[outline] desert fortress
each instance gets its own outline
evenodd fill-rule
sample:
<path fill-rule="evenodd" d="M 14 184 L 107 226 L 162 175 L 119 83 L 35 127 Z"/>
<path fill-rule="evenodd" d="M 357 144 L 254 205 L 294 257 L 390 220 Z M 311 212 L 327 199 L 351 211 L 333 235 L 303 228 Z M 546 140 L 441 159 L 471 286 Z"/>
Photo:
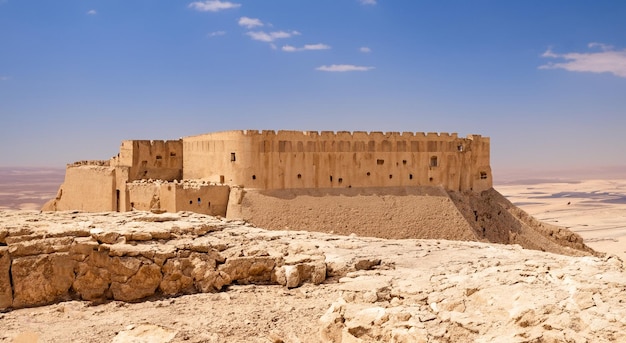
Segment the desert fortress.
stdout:
<path fill-rule="evenodd" d="M 173 212 L 186 211 L 232 217 L 241 217 L 241 204 L 245 190 L 261 191 L 295 189 L 328 189 L 410 187 L 439 187 L 451 191 L 480 193 L 493 187 L 489 155 L 490 139 L 476 134 L 461 139 L 457 134 L 439 133 L 388 132 L 272 131 L 243 130 L 212 133 L 169 141 L 155 140 L 127 140 L 122 142 L 119 154 L 108 161 L 83 161 L 68 165 L 65 180 L 56 197 L 44 206 L 44 210 L 118 211 L 145 210 Z"/>

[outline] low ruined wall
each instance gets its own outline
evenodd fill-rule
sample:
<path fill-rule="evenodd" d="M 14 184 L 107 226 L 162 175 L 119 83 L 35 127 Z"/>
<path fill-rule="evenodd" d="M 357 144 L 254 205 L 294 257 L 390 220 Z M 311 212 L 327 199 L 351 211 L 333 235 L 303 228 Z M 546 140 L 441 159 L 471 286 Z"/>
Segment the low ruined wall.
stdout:
<path fill-rule="evenodd" d="M 249 243 L 245 237 L 233 238 L 214 235 L 231 224 L 211 217 L 202 217 L 202 220 L 179 222 L 180 215 L 135 213 L 122 218 L 128 222 L 103 228 L 90 222 L 73 221 L 72 225 L 60 224 L 61 228 L 38 230 L 27 227 L 0 227 L 0 310 L 42 305 L 70 299 L 97 301 L 109 300 L 135 301 L 152 296 L 169 296 L 202 292 L 216 292 L 231 284 L 274 284 L 296 287 L 305 282 L 319 284 L 326 279 L 325 256 L 314 248 L 304 251 L 300 248 L 296 250 L 287 244 L 270 246 Z"/>
<path fill-rule="evenodd" d="M 115 189 L 115 168 L 104 166 L 85 164 L 87 165 L 68 165 L 66 171 L 65 179 L 58 192 L 56 198 L 51 200 L 43 206 L 43 210 L 54 210 L 58 211 L 71 210 L 77 210 L 94 212 L 105 211 L 114 211 L 117 207 L 117 201 Z"/>

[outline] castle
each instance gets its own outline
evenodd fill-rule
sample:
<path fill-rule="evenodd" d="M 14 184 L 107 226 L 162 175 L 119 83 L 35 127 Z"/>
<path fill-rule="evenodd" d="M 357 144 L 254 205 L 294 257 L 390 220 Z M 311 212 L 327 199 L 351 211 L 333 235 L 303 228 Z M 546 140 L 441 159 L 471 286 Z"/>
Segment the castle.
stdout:
<path fill-rule="evenodd" d="M 43 210 L 78 210 L 90 212 L 144 210 L 172 212 L 185 211 L 232 217 L 238 216 L 228 209 L 241 202 L 244 190 L 321 189 L 439 186 L 446 190 L 477 193 L 492 188 L 489 138 L 474 134 L 462 139 L 455 133 L 372 132 L 292 131 L 271 131 L 241 130 L 211 133 L 167 141 L 159 140 L 127 140 L 122 142 L 119 154 L 108 161 L 80 161 L 67 166 L 65 180 L 56 197 L 44 206 Z"/>

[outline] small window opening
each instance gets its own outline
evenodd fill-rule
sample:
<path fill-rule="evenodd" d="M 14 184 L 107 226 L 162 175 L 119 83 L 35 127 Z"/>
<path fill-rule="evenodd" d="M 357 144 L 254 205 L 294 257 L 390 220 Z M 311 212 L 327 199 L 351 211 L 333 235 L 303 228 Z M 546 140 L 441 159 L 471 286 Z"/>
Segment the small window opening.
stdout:
<path fill-rule="evenodd" d="M 389 177 L 389 179 L 392 179 L 393 175 L 390 174 Z"/>
<path fill-rule="evenodd" d="M 413 179 L 413 175 L 411 174 L 409 174 L 409 179 L 412 180 Z"/>
<path fill-rule="evenodd" d="M 211 206 L 211 202 L 209 200 L 208 204 L 208 208 L 212 207 Z"/>
<path fill-rule="evenodd" d="M 459 152 L 462 152 L 464 149 L 463 145 L 458 145 L 457 148 Z"/>
<path fill-rule="evenodd" d="M 487 179 L 487 173 L 485 172 L 480 172 L 480 179 Z"/>
<path fill-rule="evenodd" d="M 430 160 L 430 166 L 433 167 L 437 167 L 438 165 L 438 161 L 437 156 L 432 156 Z"/>
<path fill-rule="evenodd" d="M 403 160 L 402 162 L 404 166 L 405 165 L 407 164 L 407 160 Z"/>
<path fill-rule="evenodd" d="M 132 202 L 130 203 L 131 209 L 132 210 L 133 210 L 135 206 L 134 202 Z"/>
<path fill-rule="evenodd" d="M 161 160 L 162 158 L 162 156 L 161 155 L 157 155 L 156 158 L 156 160 Z"/>
<path fill-rule="evenodd" d="M 170 157 L 175 157 L 176 155 L 176 153 L 174 152 L 170 152 Z"/>
<path fill-rule="evenodd" d="M 197 198 L 197 202 L 199 206 L 201 203 L 201 198 Z"/>
<path fill-rule="evenodd" d="M 230 160 L 231 162 L 235 162 L 236 160 L 236 154 L 233 152 L 231 152 L 230 156 Z"/>
<path fill-rule="evenodd" d="M 300 179 L 302 178 L 302 175 L 301 174 L 297 174 L 297 178 Z"/>
<path fill-rule="evenodd" d="M 148 172 L 146 169 L 143 174 L 145 176 L 146 176 Z"/>
<path fill-rule="evenodd" d="M 384 160 L 382 159 L 377 159 L 377 165 L 382 165 L 384 164 Z"/>
<path fill-rule="evenodd" d="M 256 175 L 252 175 L 252 179 L 255 180 L 256 180 Z"/>
<path fill-rule="evenodd" d="M 193 200 L 189 200 L 189 204 L 192 205 L 193 204 Z"/>
<path fill-rule="evenodd" d="M 432 176 L 431 178 L 430 176 L 429 181 L 432 182 L 433 180 Z"/>
<path fill-rule="evenodd" d="M 220 175 L 220 182 L 222 185 L 225 181 L 225 179 L 224 175 Z"/>
<path fill-rule="evenodd" d="M 342 178 L 338 178 L 338 182 L 340 185 L 343 181 L 343 179 Z"/>
<path fill-rule="evenodd" d="M 333 182 L 333 177 L 331 174 L 330 178 L 330 182 Z"/>
<path fill-rule="evenodd" d="M 372 174 L 369 172 L 367 172 L 366 175 L 369 176 Z"/>

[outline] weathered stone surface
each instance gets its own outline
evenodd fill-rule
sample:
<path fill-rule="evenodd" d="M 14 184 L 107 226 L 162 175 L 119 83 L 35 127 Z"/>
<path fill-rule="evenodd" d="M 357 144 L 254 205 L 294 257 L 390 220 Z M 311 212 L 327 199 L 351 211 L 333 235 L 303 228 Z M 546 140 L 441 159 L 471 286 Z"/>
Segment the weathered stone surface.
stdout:
<path fill-rule="evenodd" d="M 0 246 L 0 311 L 7 308 L 11 307 L 13 301 L 13 297 L 10 277 L 11 259 L 9 252 L 7 247 Z"/>
<path fill-rule="evenodd" d="M 41 239 L 36 239 L 28 241 L 25 241 L 9 245 L 9 251 L 12 257 L 33 256 L 43 254 L 49 254 L 59 252 L 65 252 L 69 251 L 73 241 L 73 237 L 59 237 L 61 238 Z"/>
<path fill-rule="evenodd" d="M 128 278 L 128 280 L 124 282 L 112 282 L 111 287 L 110 288 L 114 299 L 125 301 L 135 301 L 154 294 L 155 291 L 161 282 L 162 276 L 160 269 L 156 264 L 145 264 L 140 266 L 136 273 Z"/>
<path fill-rule="evenodd" d="M 77 294 L 84 300 L 92 300 L 107 299 L 107 292 L 111 283 L 111 274 L 107 269 L 81 262 L 77 264 L 76 277 L 72 287 Z"/>
<path fill-rule="evenodd" d="M 236 282 L 240 284 L 248 284 L 252 283 L 257 284 L 270 284 L 274 278 L 274 269 L 277 264 L 280 263 L 280 259 L 273 257 L 233 257 L 227 259 L 224 265 L 221 265 L 219 270 L 229 275 L 233 282 Z"/>
<path fill-rule="evenodd" d="M 193 266 L 189 258 L 171 258 L 166 261 L 162 268 L 163 276 L 162 280 L 159 286 L 160 290 L 166 295 L 187 294 L 195 293 L 194 281 L 192 276 Z"/>
<path fill-rule="evenodd" d="M 32 256 L 18 258 L 13 260 L 11 270 L 14 294 L 13 307 L 19 307 L 41 305 L 69 298 L 68 291 L 74 281 L 74 266 L 75 262 L 70 258 L 68 253 L 55 254 Z"/>

